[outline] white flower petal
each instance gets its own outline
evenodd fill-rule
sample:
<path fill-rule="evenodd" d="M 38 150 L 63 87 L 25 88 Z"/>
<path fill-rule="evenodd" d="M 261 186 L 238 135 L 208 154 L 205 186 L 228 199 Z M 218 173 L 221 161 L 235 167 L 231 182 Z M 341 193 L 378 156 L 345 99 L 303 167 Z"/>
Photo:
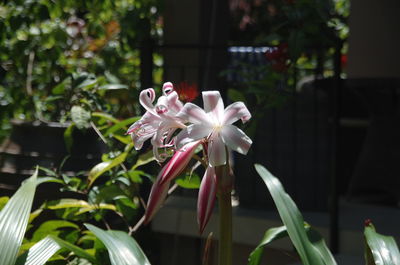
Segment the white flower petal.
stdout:
<path fill-rule="evenodd" d="M 235 122 L 240 119 L 241 119 L 243 123 L 247 122 L 251 117 L 251 115 L 249 111 L 243 102 L 235 102 L 227 107 L 224 112 L 224 117 L 222 123 L 223 124 L 231 124 Z"/>
<path fill-rule="evenodd" d="M 241 130 L 235 126 L 233 125 L 226 125 L 221 129 L 221 134 L 223 141 L 227 146 L 233 150 L 245 155 L 248 151 L 252 143 L 252 140 Z"/>
<path fill-rule="evenodd" d="M 169 111 L 174 113 L 175 114 L 179 112 L 183 107 L 183 105 L 181 101 L 179 100 L 179 96 L 176 91 L 172 91 L 168 94 L 167 99 L 168 102 L 167 102 L 169 110 Z"/>
<path fill-rule="evenodd" d="M 143 142 L 150 138 L 156 133 L 159 126 L 161 122 L 160 117 L 156 116 L 149 112 L 146 112 L 141 119 L 137 121 L 128 128 L 127 134 L 131 134 L 131 137 L 134 143 L 135 149 L 138 150 L 142 148 Z"/>
<path fill-rule="evenodd" d="M 186 103 L 182 109 L 177 115 L 176 117 L 181 119 L 181 120 L 196 124 L 203 124 L 210 125 L 211 123 L 210 117 L 205 113 L 205 111 L 196 105 L 191 103 Z"/>
<path fill-rule="evenodd" d="M 162 91 L 164 96 L 167 96 L 169 94 L 173 91 L 174 91 L 173 84 L 170 82 L 166 82 L 163 84 Z"/>
<path fill-rule="evenodd" d="M 179 149 L 183 146 L 190 142 L 195 141 L 208 136 L 212 131 L 212 127 L 206 126 L 199 124 L 193 124 L 188 126 L 179 133 L 176 138 L 176 147 Z"/>
<path fill-rule="evenodd" d="M 155 93 L 154 89 L 150 88 L 142 91 L 141 92 L 139 96 L 139 100 L 141 105 L 148 111 L 155 115 L 157 115 L 154 109 L 153 103 L 155 99 Z"/>
<path fill-rule="evenodd" d="M 202 92 L 204 107 L 205 112 L 207 113 L 211 112 L 218 121 L 222 121 L 223 117 L 224 109 L 224 104 L 220 94 L 219 91 L 205 91 L 203 92 Z"/>
<path fill-rule="evenodd" d="M 208 150 L 209 161 L 210 165 L 214 167 L 215 166 L 225 165 L 226 163 L 226 150 L 225 145 L 220 136 L 215 134 L 214 138 L 212 135 L 209 145 Z"/>

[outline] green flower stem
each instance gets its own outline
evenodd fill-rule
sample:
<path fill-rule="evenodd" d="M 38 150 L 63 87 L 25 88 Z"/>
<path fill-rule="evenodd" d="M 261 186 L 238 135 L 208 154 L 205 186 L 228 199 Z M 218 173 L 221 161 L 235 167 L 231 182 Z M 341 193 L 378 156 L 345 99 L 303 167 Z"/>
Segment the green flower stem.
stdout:
<path fill-rule="evenodd" d="M 232 265 L 232 245 L 233 247 L 232 238 L 232 212 L 231 193 L 233 185 L 233 179 L 231 174 L 229 174 L 229 165 L 217 167 L 216 169 L 216 173 L 218 184 L 218 192 L 219 214 L 219 265 Z"/>

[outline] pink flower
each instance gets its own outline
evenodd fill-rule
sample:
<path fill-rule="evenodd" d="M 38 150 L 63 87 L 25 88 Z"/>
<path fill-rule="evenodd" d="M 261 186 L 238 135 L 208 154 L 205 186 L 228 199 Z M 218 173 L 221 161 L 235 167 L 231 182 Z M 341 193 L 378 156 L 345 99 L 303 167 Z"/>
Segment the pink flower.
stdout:
<path fill-rule="evenodd" d="M 242 154 L 247 154 L 252 142 L 250 138 L 241 130 L 232 124 L 240 119 L 243 123 L 248 121 L 252 116 L 243 102 L 235 102 L 224 109 L 224 104 L 218 91 L 207 91 L 202 93 L 204 105 L 204 110 L 192 103 L 187 103 L 177 115 L 177 117 L 192 124 L 182 130 L 177 136 L 175 145 L 179 148 L 187 143 L 201 139 L 205 139 L 208 143 L 208 158 L 211 166 L 217 166 L 226 164 L 226 147 Z"/>
<path fill-rule="evenodd" d="M 150 139 L 153 146 L 154 154 L 158 161 L 163 161 L 167 155 L 157 153 L 159 148 L 175 147 L 175 152 L 159 173 L 153 185 L 147 204 L 145 216 L 145 223 L 149 222 L 165 200 L 171 181 L 184 171 L 199 145 L 202 144 L 207 157 L 202 161 L 209 161 L 200 186 L 197 208 L 199 229 L 203 231 L 212 214 L 218 188 L 220 191 L 224 181 L 217 177 L 215 167 L 227 164 L 227 149 L 233 150 L 246 155 L 253 141 L 247 135 L 233 124 L 240 119 L 245 124 L 252 116 L 243 102 L 236 102 L 225 108 L 220 93 L 216 91 L 207 91 L 202 93 L 204 105 L 204 110 L 193 103 L 187 103 L 183 106 L 173 88 L 172 84 L 168 82 L 163 85 L 163 94 L 154 106 L 155 94 L 154 89 L 146 89 L 140 93 L 140 103 L 147 110 L 142 118 L 131 126 L 127 132 L 131 134 L 136 149 L 140 149 L 145 141 Z M 178 128 L 183 130 L 173 139 L 173 134 Z"/>
<path fill-rule="evenodd" d="M 168 82 L 163 84 L 163 95 L 157 101 L 156 105 L 152 105 L 155 99 L 155 91 L 151 88 L 143 90 L 140 94 L 139 100 L 141 105 L 146 109 L 146 112 L 141 119 L 131 125 L 126 133 L 131 135 L 136 150 L 141 149 L 145 141 L 151 138 L 151 140 L 155 157 L 158 161 L 163 161 L 167 158 L 166 154 L 159 154 L 158 149 L 170 146 L 172 146 L 171 137 L 174 132 L 177 128 L 185 128 L 185 126 L 180 119 L 176 116 L 183 106 L 182 102 L 179 100 L 178 95 L 173 89 L 172 83 Z"/>

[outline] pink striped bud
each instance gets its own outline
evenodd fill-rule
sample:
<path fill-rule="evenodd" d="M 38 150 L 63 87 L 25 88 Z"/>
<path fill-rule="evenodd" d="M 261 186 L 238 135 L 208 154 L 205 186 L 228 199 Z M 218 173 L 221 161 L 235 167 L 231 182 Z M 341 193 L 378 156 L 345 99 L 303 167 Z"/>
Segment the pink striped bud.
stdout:
<path fill-rule="evenodd" d="M 199 141 L 195 141 L 187 144 L 177 151 L 175 153 L 165 166 L 163 168 L 159 174 L 159 176 L 161 179 L 161 184 L 163 184 L 170 181 L 176 177 L 181 173 L 183 172 L 193 155 L 196 149 L 201 142 L 200 139 Z"/>
<path fill-rule="evenodd" d="M 154 217 L 155 213 L 159 210 L 167 195 L 170 184 L 170 182 L 180 174 L 186 167 L 193 155 L 197 147 L 201 141 L 195 141 L 183 146 L 180 150 L 176 151 L 172 157 L 159 173 L 156 180 L 153 185 L 147 204 L 144 223 L 148 223 Z"/>
<path fill-rule="evenodd" d="M 203 177 L 200 187 L 198 197 L 197 212 L 197 216 L 200 233 L 204 233 L 203 232 L 212 214 L 215 202 L 217 189 L 217 180 L 214 167 L 208 167 Z"/>

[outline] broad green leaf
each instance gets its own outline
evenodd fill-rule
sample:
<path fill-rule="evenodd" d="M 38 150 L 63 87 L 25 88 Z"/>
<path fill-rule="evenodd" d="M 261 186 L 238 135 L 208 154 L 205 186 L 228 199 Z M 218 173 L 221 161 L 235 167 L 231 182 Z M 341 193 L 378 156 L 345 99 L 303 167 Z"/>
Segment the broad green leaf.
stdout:
<path fill-rule="evenodd" d="M 49 237 L 44 238 L 38 242 L 25 253 L 18 258 L 16 265 L 42 265 L 44 264 L 61 248 L 60 245 Z"/>
<path fill-rule="evenodd" d="M 6 205 L 10 198 L 6 196 L 2 196 L 4 197 L 0 197 L 0 210 L 4 208 L 5 204 Z"/>
<path fill-rule="evenodd" d="M 119 120 L 108 114 L 100 112 L 93 112 L 91 115 L 94 117 L 96 117 L 104 119 L 110 121 L 114 123 L 118 123 L 119 121 Z"/>
<path fill-rule="evenodd" d="M 18 258 L 16 265 L 40 265 L 44 264 L 49 259 L 60 249 L 66 249 L 72 252 L 77 256 L 85 259 L 89 261 L 93 264 L 98 264 L 94 256 L 89 253 L 83 249 L 72 244 L 53 235 L 49 235 L 37 243 L 26 252 Z"/>
<path fill-rule="evenodd" d="M 190 174 L 188 173 L 181 176 L 179 176 L 175 181 L 178 186 L 188 189 L 199 189 L 201 181 L 199 176 L 196 174 L 194 173 Z"/>
<path fill-rule="evenodd" d="M 154 179 L 154 176 L 151 175 L 146 173 L 146 172 L 139 170 L 129 170 L 131 171 L 124 172 L 124 175 L 129 178 L 132 182 L 137 183 L 142 183 L 142 177 L 146 177 L 152 181 L 153 183 Z"/>
<path fill-rule="evenodd" d="M 83 107 L 75 105 L 71 109 L 71 118 L 72 120 L 75 124 L 78 129 L 83 129 L 89 127 L 89 124 L 91 116 L 90 112 L 84 109 Z"/>
<path fill-rule="evenodd" d="M 258 173 L 264 181 L 270 192 L 282 220 L 287 229 L 288 234 L 300 257 L 304 265 L 335 264 L 330 260 L 324 261 L 319 250 L 313 246 L 308 236 L 304 227 L 304 221 L 302 216 L 295 203 L 284 190 L 279 180 L 266 170 L 263 166 L 256 164 L 255 167 Z"/>
<path fill-rule="evenodd" d="M 316 231 L 317 230 L 311 228 L 307 230 L 307 234 L 311 242 L 314 247 L 319 253 L 321 255 L 322 259 L 325 263 L 326 264 L 336 264 L 336 262 L 333 256 L 320 233 Z"/>
<path fill-rule="evenodd" d="M 259 265 L 261 261 L 262 254 L 265 246 L 274 241 L 288 236 L 286 226 L 282 226 L 280 227 L 276 227 L 268 229 L 265 234 L 263 238 L 257 247 L 252 252 L 249 257 L 249 261 L 248 265 Z M 322 253 L 328 251 L 329 253 L 326 258 L 329 259 L 331 255 L 327 248 L 325 243 L 319 233 L 310 227 L 310 225 L 304 222 L 304 227 L 307 233 L 313 244 L 317 247 L 326 248 L 321 250 Z"/>
<path fill-rule="evenodd" d="M 371 223 L 370 225 L 366 226 L 364 232 L 365 239 L 367 243 L 365 253 L 366 261 L 368 265 L 396 265 L 400 264 L 400 255 L 398 247 L 393 237 L 389 236 L 385 236 L 380 234 L 376 232 L 374 227 Z"/>
<path fill-rule="evenodd" d="M 51 220 L 43 222 L 38 228 L 37 228 L 33 234 L 32 239 L 32 241 L 37 242 L 42 239 L 46 237 L 48 235 L 59 235 L 60 231 L 60 229 L 65 228 L 72 228 L 79 229 L 79 226 L 71 222 L 63 220 Z"/>
<path fill-rule="evenodd" d="M 286 226 L 280 226 L 282 227 L 277 227 L 268 229 L 265 233 L 263 238 L 257 247 L 253 250 L 249 256 L 249 260 L 248 265 L 259 265 L 260 263 L 263 252 L 266 245 L 276 240 L 287 236 L 288 234 L 287 233 Z"/>
<path fill-rule="evenodd" d="M 75 214 L 77 215 L 82 214 L 86 212 L 98 209 L 104 209 L 116 211 L 116 209 L 115 205 L 103 203 L 97 204 L 89 204 L 87 201 L 75 199 L 71 199 L 65 198 L 67 199 L 62 199 L 60 200 L 55 204 L 46 207 L 52 210 L 53 210 L 69 208 L 82 208 Z"/>
<path fill-rule="evenodd" d="M 245 102 L 246 101 L 245 97 L 241 91 L 234 89 L 228 89 L 228 97 L 233 101 L 241 101 Z"/>
<path fill-rule="evenodd" d="M 139 156 L 137 160 L 135 165 L 133 166 L 132 166 L 131 170 L 134 170 L 140 166 L 147 164 L 153 161 L 155 161 L 155 156 L 154 158 L 153 151 L 151 150 Z"/>
<path fill-rule="evenodd" d="M 71 152 L 71 148 L 73 143 L 73 137 L 72 135 L 75 125 L 74 123 L 71 123 L 65 130 L 63 135 L 66 148 L 69 153 Z"/>
<path fill-rule="evenodd" d="M 114 167 L 119 165 L 124 162 L 128 154 L 127 152 L 124 152 L 112 160 L 99 163 L 90 170 L 88 178 L 89 182 L 89 187 L 91 186 L 96 179 L 107 171 L 113 168 Z"/>
<path fill-rule="evenodd" d="M 49 238 L 50 238 L 58 244 L 59 244 L 60 247 L 63 248 L 67 249 L 71 251 L 77 256 L 85 259 L 93 263 L 94 264 L 98 264 L 94 256 L 93 256 L 83 249 L 68 242 L 57 237 L 50 235 Z"/>
<path fill-rule="evenodd" d="M 37 180 L 37 185 L 39 185 L 46 182 L 46 183 L 49 182 L 55 183 L 64 184 L 64 183 L 61 179 L 53 177 L 39 177 Z"/>
<path fill-rule="evenodd" d="M 15 194 L 14 194 L 0 213 L 0 240 L 1 244 L 0 253 L 0 264 L 5 265 L 11 265 L 15 263 L 19 249 L 21 245 L 27 226 L 37 183 L 38 168 L 35 172 L 28 180 L 26 180 L 22 185 Z"/>
<path fill-rule="evenodd" d="M 142 250 L 134 239 L 126 233 L 122 231 L 116 231 L 112 230 L 106 231 L 89 224 L 84 225 L 99 238 L 103 243 L 106 247 L 109 253 L 110 258 L 112 265 L 150 265 L 150 263 Z"/>
<path fill-rule="evenodd" d="M 82 89 L 84 90 L 89 89 L 93 87 L 97 84 L 98 81 L 94 75 L 90 74 L 81 74 L 78 78 L 74 80 L 73 86 L 74 86 L 78 89 Z"/>
<path fill-rule="evenodd" d="M 105 135 L 109 135 L 115 132 L 120 129 L 124 129 L 126 131 L 128 129 L 128 125 L 130 125 L 140 119 L 140 117 L 131 117 L 133 118 L 129 118 L 122 121 L 117 122 L 116 124 L 112 126 L 106 131 Z"/>
<path fill-rule="evenodd" d="M 113 135 L 113 137 L 119 141 L 124 144 L 128 144 L 132 142 L 130 141 L 132 141 L 130 136 L 128 135 L 124 136 L 118 135 Z"/>

